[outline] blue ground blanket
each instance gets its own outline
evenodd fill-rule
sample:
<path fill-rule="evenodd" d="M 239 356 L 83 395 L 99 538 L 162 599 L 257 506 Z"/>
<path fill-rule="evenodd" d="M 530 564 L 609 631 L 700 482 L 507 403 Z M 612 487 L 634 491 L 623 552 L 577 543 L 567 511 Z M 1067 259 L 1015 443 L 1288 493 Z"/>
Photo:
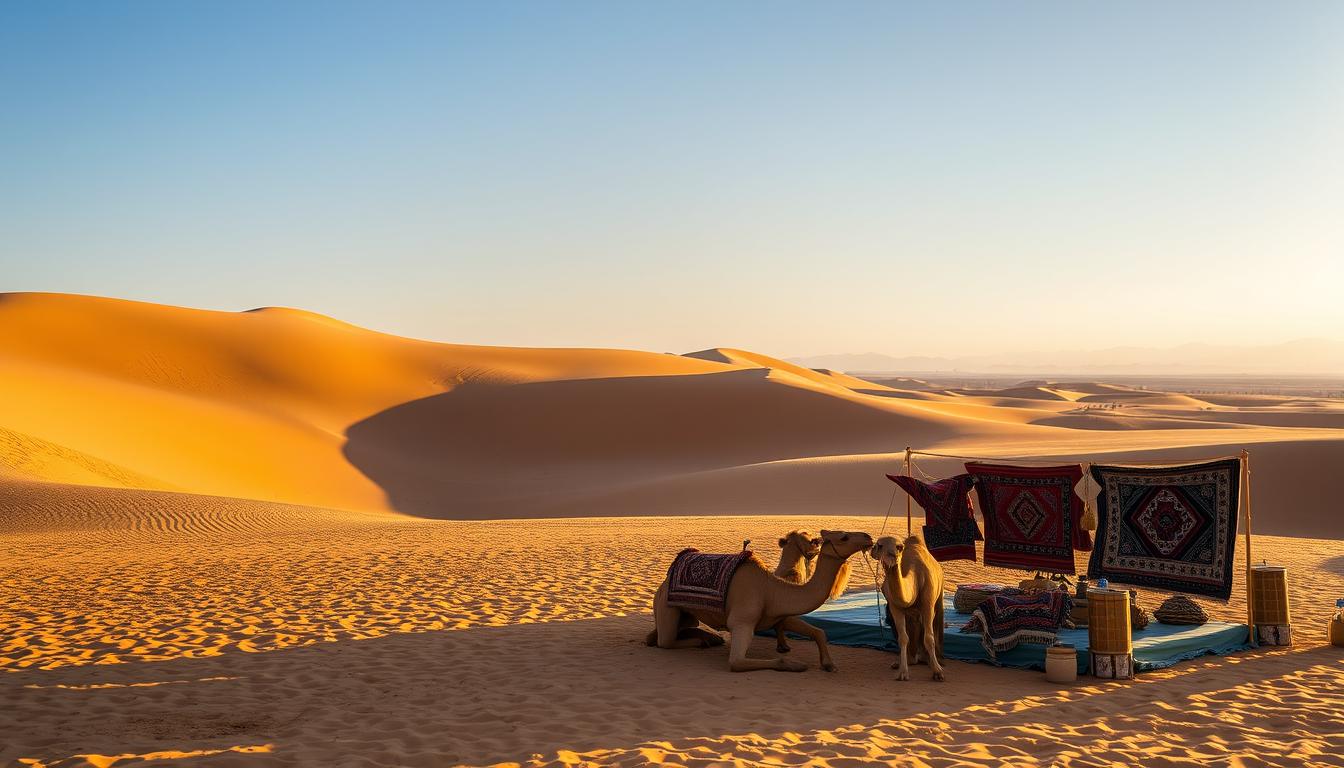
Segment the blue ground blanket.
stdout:
<path fill-rule="evenodd" d="M 1172 626 L 1153 621 L 1144 629 L 1133 633 L 1135 668 L 1139 672 L 1171 666 L 1178 662 L 1207 654 L 1224 655 L 1249 649 L 1247 625 L 1211 621 L 1200 626 Z M 875 591 L 847 593 L 802 618 L 824 630 L 831 644 L 873 648 L 895 652 L 899 648 L 888 626 L 880 624 Z M 979 633 L 962 634 L 959 630 L 971 616 L 954 613 L 952 596 L 946 595 L 945 602 L 944 654 L 946 658 L 969 661 L 989 661 Z M 1004 666 L 1044 670 L 1044 645 L 1023 644 L 997 654 L 999 662 Z M 1060 642 L 1074 645 L 1077 651 L 1079 673 L 1086 673 L 1088 665 L 1088 633 L 1086 628 L 1060 631 Z"/>

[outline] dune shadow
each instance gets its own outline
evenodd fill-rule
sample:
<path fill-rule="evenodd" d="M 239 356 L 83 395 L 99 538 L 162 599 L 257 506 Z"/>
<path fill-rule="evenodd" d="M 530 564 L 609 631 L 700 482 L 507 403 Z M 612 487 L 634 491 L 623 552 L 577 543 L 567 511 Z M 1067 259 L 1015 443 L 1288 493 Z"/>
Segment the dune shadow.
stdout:
<path fill-rule="evenodd" d="M 440 394 L 392 407 L 348 427 L 343 452 L 349 462 L 384 490 L 393 508 L 415 515 L 434 518 L 478 518 L 527 514 L 544 514 L 550 499 L 680 474 L 792 458 L 887 451 L 910 442 L 928 442 L 952 431 L 935 416 L 906 414 L 805 387 L 786 385 L 769 379 L 767 369 L 747 369 L 706 374 L 579 379 L 504 385 L 467 383 Z"/>

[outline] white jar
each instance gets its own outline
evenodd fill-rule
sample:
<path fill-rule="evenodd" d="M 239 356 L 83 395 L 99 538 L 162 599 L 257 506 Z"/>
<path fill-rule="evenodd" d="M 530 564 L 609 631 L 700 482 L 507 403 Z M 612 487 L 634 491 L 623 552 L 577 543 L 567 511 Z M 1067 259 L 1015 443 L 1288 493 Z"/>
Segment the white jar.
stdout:
<path fill-rule="evenodd" d="M 1077 654 L 1074 646 L 1066 644 L 1047 647 L 1045 654 L 1045 673 L 1048 681 L 1056 683 L 1068 683 L 1075 682 L 1077 678 Z"/>

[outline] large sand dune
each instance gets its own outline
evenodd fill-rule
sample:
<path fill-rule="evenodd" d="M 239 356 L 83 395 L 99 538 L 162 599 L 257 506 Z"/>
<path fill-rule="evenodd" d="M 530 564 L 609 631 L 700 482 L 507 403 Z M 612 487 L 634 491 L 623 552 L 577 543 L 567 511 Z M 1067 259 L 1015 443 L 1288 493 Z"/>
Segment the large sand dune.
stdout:
<path fill-rule="evenodd" d="M 891 488 L 882 475 L 906 445 L 959 454 L 1160 457 L 1180 448 L 1215 455 L 1251 448 L 1254 464 L 1292 469 L 1256 477 L 1265 532 L 1327 536 L 1334 522 L 1303 510 L 1329 494 L 1331 475 L 1315 471 L 1342 455 L 1344 404 L 1323 399 L 1214 396 L 1204 399 L 1092 382 L 940 393 L 875 384 L 831 371 L 816 371 L 745 350 L 715 349 L 684 355 L 597 349 L 525 349 L 442 344 L 384 335 L 301 310 L 269 308 L 241 313 L 202 311 L 101 298 L 48 294 L 0 294 L 0 403 L 0 477 L 184 492 L 364 511 L 398 511 L 426 517 L 465 518 L 722 512 L 871 514 L 887 503 Z"/>
<path fill-rule="evenodd" d="M 875 383 L 728 348 L 681 355 L 616 350 L 499 348 L 441 344 L 389 336 L 295 309 L 211 312 L 73 295 L 0 294 L 0 720 L 0 764 L 36 766 L 229 765 L 744 765 L 1187 764 L 1341 764 L 1344 666 L 1321 631 L 1335 594 L 1344 594 L 1334 482 L 1344 458 L 1339 401 L 1298 397 L 1176 395 L 1092 382 L 1018 386 L 1005 390 L 935 390 L 912 380 Z M 1257 536 L 1254 555 L 1290 565 L 1298 647 L 1192 662 L 1130 682 L 1050 686 L 1039 674 L 953 663 L 948 684 L 893 682 L 884 653 L 838 648 L 838 675 L 728 674 L 723 649 L 671 653 L 643 647 L 650 595 L 673 553 L 686 544 L 727 551 L 752 538 L 770 559 L 774 537 L 795 526 L 904 532 L 903 506 L 882 474 L 899 466 L 906 445 L 944 453 L 1143 462 L 1252 452 L 1255 524 Z M 1017 574 L 954 562 L 949 580 L 1013 580 Z M 959 459 L 918 456 L 919 467 L 933 475 L 958 471 Z M 1220 618 L 1241 619 L 1246 604 L 1239 588 L 1230 603 L 1207 605 Z M 851 587 L 869 586 L 861 568 Z"/>

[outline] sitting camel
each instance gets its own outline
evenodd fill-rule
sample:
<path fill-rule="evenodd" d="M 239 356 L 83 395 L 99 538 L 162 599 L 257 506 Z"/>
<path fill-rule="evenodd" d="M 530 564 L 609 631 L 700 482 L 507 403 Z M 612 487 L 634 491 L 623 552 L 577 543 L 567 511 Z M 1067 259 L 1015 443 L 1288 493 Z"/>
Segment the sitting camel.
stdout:
<path fill-rule="evenodd" d="M 811 575 L 814 560 L 820 551 L 821 539 L 813 536 L 803 530 L 795 530 L 778 540 L 781 551 L 780 561 L 774 572 L 775 575 L 789 582 L 801 584 L 807 582 Z M 777 649 L 778 653 L 787 653 L 791 651 L 783 629 L 776 626 Z"/>
<path fill-rule="evenodd" d="M 900 646 L 900 659 L 891 666 L 899 669 L 897 680 L 909 680 L 908 657 L 913 646 L 914 661 L 927 660 L 933 671 L 933 680 L 945 680 L 941 663 L 944 625 L 943 570 L 918 537 L 910 536 L 902 545 L 895 537 L 885 536 L 879 539 L 871 550 L 871 556 L 880 562 L 885 572 L 882 591 L 888 602 L 888 614 L 897 633 Z"/>
<path fill-rule="evenodd" d="M 665 648 L 703 647 L 723 642 L 720 636 L 699 626 L 703 623 L 715 629 L 727 629 L 731 634 L 729 669 L 735 672 L 769 669 L 798 672 L 807 669 L 807 663 L 784 658 L 762 659 L 748 657 L 747 652 L 754 632 L 776 627 L 810 637 L 818 645 L 821 667 L 827 671 L 835 671 L 824 632 L 799 618 L 821 606 L 825 601 L 842 593 L 849 582 L 850 556 L 873 547 L 873 538 L 864 532 L 823 531 L 821 546 L 811 578 L 804 584 L 790 583 L 772 574 L 761 561 L 753 556 L 743 561 L 731 575 L 721 609 L 681 607 L 669 604 L 669 579 L 664 579 L 654 596 L 655 630 L 648 635 L 647 644 Z"/>

